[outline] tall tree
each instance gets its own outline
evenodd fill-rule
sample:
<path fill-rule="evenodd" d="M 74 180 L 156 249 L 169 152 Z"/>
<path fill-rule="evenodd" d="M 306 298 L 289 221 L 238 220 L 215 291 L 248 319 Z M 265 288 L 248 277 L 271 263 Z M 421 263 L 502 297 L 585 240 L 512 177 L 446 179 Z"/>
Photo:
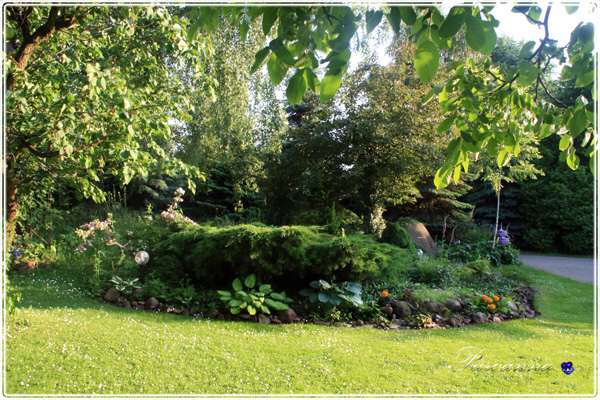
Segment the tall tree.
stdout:
<path fill-rule="evenodd" d="M 10 247 L 17 219 L 25 212 L 30 193 L 48 191 L 60 184 L 73 188 L 82 195 L 101 202 L 105 196 L 98 186 L 102 174 L 114 175 L 126 184 L 136 174 L 145 175 L 149 169 L 158 169 L 167 174 L 178 172 L 185 176 L 193 190 L 193 178 L 200 176 L 198 169 L 167 158 L 157 141 L 170 135 L 169 121 L 187 110 L 186 95 L 190 90 L 173 78 L 171 71 L 178 66 L 165 62 L 169 56 L 195 66 L 196 73 L 202 77 L 201 65 L 195 64 L 198 55 L 206 55 L 208 49 L 186 39 L 186 21 L 172 16 L 164 7 L 64 7 L 10 6 L 6 8 L 8 24 L 15 34 L 11 39 L 19 49 L 7 56 L 6 105 L 6 153 L 4 159 L 4 172 L 6 179 L 7 243 Z"/>

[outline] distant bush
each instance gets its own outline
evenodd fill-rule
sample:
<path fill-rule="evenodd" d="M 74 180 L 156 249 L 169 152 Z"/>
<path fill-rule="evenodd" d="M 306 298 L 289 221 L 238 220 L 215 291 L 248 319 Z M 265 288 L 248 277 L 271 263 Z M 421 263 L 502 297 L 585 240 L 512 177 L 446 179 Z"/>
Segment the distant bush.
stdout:
<path fill-rule="evenodd" d="M 408 232 L 404 227 L 397 223 L 389 222 L 386 227 L 383 231 L 380 240 L 381 242 L 391 244 L 399 247 L 408 249 L 415 252 L 415 246 Z"/>
<path fill-rule="evenodd" d="M 384 278 L 399 274 L 415 261 L 416 257 L 409 251 L 382 243 L 377 243 L 372 236 L 358 235 L 343 237 L 320 233 L 318 227 L 296 226 L 273 227 L 254 225 L 240 225 L 219 228 L 203 225 L 187 227 L 181 231 L 174 233 L 156 246 L 152 274 L 162 280 L 177 281 L 188 277 L 204 287 L 218 287 L 231 282 L 232 277 L 254 274 L 261 280 L 276 283 L 284 287 L 302 287 L 312 280 L 330 278 L 335 275 L 336 279 L 359 281 L 369 278 Z"/>

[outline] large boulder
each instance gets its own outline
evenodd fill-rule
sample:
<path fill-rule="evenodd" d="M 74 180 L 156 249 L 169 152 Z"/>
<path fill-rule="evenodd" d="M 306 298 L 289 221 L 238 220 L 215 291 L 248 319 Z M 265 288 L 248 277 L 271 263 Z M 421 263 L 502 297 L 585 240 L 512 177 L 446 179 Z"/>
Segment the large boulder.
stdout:
<path fill-rule="evenodd" d="M 429 312 L 434 313 L 441 313 L 446 307 L 442 304 L 438 302 L 428 302 L 424 304 L 425 309 Z"/>
<path fill-rule="evenodd" d="M 404 318 L 410 315 L 411 315 L 412 311 L 410 306 L 407 301 L 403 301 L 393 300 L 391 304 L 392 304 L 393 312 L 397 317 L 398 318 Z"/>
<path fill-rule="evenodd" d="M 294 321 L 297 317 L 297 315 L 293 309 L 291 308 L 287 308 L 289 309 L 278 311 L 278 316 L 280 320 L 284 323 L 290 323 Z"/>
<path fill-rule="evenodd" d="M 437 246 L 435 242 L 431 237 L 425 225 L 421 223 L 419 223 L 412 225 L 407 225 L 406 229 L 414 243 L 422 248 L 430 254 L 435 255 L 439 255 L 439 251 Z"/>
<path fill-rule="evenodd" d="M 518 310 L 518 308 L 514 301 L 508 301 L 506 305 L 507 309 L 513 312 L 517 312 Z"/>
<path fill-rule="evenodd" d="M 448 299 L 445 301 L 445 305 L 450 311 L 455 312 L 460 312 L 462 308 L 461 303 L 457 300 L 452 299 Z"/>
<path fill-rule="evenodd" d="M 104 300 L 108 302 L 112 302 L 116 301 L 119 297 L 120 295 L 120 291 L 114 287 L 112 287 L 108 289 L 104 295 Z"/>
<path fill-rule="evenodd" d="M 159 301 L 153 297 L 150 297 L 145 303 L 145 309 L 149 310 L 151 309 L 155 309 L 158 307 L 159 303 Z"/>
<path fill-rule="evenodd" d="M 487 322 L 488 318 L 488 315 L 484 313 L 480 312 L 478 312 L 473 315 L 473 319 L 474 323 L 479 324 Z"/>

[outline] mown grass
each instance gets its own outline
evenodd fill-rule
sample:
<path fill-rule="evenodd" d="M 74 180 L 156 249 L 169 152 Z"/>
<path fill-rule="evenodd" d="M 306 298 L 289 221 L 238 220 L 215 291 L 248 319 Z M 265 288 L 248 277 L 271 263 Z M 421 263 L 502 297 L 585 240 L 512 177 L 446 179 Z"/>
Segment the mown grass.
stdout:
<path fill-rule="evenodd" d="M 78 288 L 83 271 L 43 269 L 11 276 L 11 291 L 23 292 L 19 312 L 7 318 L 4 395 L 119 394 L 173 394 L 186 395 L 231 394 L 281 395 L 298 394 L 350 394 L 375 395 L 398 394 L 530 394 L 596 395 L 595 372 L 594 287 L 590 284 L 581 283 L 533 269 L 512 267 L 520 276 L 527 277 L 539 292 L 534 305 L 542 314 L 534 320 L 521 320 L 443 330 L 382 331 L 370 328 L 341 328 L 312 325 L 284 325 L 278 326 L 201 320 L 188 317 L 129 310 L 98 302 L 84 296 Z M 553 365 L 548 371 L 498 371 L 463 369 L 466 346 L 475 352 L 483 349 L 483 358 L 472 364 Z M 563 374 L 560 364 L 571 360 L 575 369 L 571 375 Z"/>

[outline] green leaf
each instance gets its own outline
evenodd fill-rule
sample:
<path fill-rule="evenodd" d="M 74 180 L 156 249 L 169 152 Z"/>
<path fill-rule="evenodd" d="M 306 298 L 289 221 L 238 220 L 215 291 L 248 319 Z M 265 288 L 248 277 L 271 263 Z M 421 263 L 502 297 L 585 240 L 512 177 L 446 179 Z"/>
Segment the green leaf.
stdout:
<path fill-rule="evenodd" d="M 285 298 L 285 296 L 275 292 L 272 292 L 270 295 L 273 299 L 278 300 L 279 300 L 283 301 Z"/>
<path fill-rule="evenodd" d="M 320 100 L 322 104 L 332 99 L 339 88 L 341 83 L 343 72 L 342 68 L 336 68 L 334 69 L 329 69 L 326 73 L 321 82 Z"/>
<path fill-rule="evenodd" d="M 571 136 L 574 138 L 581 134 L 588 125 L 587 116 L 586 118 L 585 110 L 582 108 L 575 112 L 575 113 L 569 120 L 566 127 L 569 131 Z"/>
<path fill-rule="evenodd" d="M 464 23 L 465 17 L 464 10 L 460 7 L 453 7 L 450 11 L 448 15 L 440 28 L 440 36 L 444 38 L 450 38 L 456 35 Z"/>
<path fill-rule="evenodd" d="M 459 183 L 460 182 L 461 166 L 458 166 L 454 168 L 453 179 L 455 183 Z"/>
<path fill-rule="evenodd" d="M 313 291 L 309 289 L 303 289 L 299 291 L 299 294 L 303 296 L 307 296 L 307 297 L 315 293 Z"/>
<path fill-rule="evenodd" d="M 466 17 L 466 40 L 469 46 L 474 50 L 479 52 L 483 49 L 486 44 L 486 33 L 484 29 L 483 24 L 479 16 L 475 17 L 468 15 Z"/>
<path fill-rule="evenodd" d="M 565 150 L 571 146 L 572 140 L 571 136 L 567 134 L 563 134 L 560 140 L 559 145 L 559 150 L 563 151 Z"/>
<path fill-rule="evenodd" d="M 251 68 L 250 73 L 252 74 L 256 72 L 264 62 L 264 61 L 271 50 L 270 47 L 265 47 L 259 51 L 255 54 L 255 61 Z"/>
<path fill-rule="evenodd" d="M 380 23 L 383 16 L 383 12 L 379 10 L 375 11 L 370 10 L 366 12 L 366 20 L 367 34 L 371 33 L 377 26 Z"/>
<path fill-rule="evenodd" d="M 540 19 L 542 13 L 542 9 L 538 6 L 532 6 L 527 15 L 530 17 L 527 19 L 530 24 L 534 24 L 537 23 L 533 21 L 536 21 L 541 22 Z"/>
<path fill-rule="evenodd" d="M 229 306 L 232 307 L 239 307 L 244 302 L 238 299 L 231 299 L 229 302 Z"/>
<path fill-rule="evenodd" d="M 442 133 L 450 129 L 454 122 L 457 116 L 454 114 L 445 119 L 438 127 L 437 129 L 438 133 Z"/>
<path fill-rule="evenodd" d="M 309 301 L 312 303 L 315 303 L 318 299 L 318 295 L 316 293 L 312 293 L 309 297 Z"/>
<path fill-rule="evenodd" d="M 229 291 L 225 291 L 217 290 L 217 293 L 222 296 L 231 296 L 231 293 Z"/>
<path fill-rule="evenodd" d="M 235 291 L 242 291 L 243 288 L 241 280 L 238 278 L 237 278 L 233 281 L 232 286 Z"/>
<path fill-rule="evenodd" d="M 565 7 L 567 14 L 572 15 L 570 14 L 574 14 L 578 10 L 579 6 L 575 5 L 566 5 Z"/>
<path fill-rule="evenodd" d="M 485 55 L 490 55 L 496 47 L 497 39 L 497 35 L 494 27 L 491 23 L 487 22 L 483 22 L 483 29 L 485 36 L 485 45 L 481 48 L 480 52 Z"/>
<path fill-rule="evenodd" d="M 573 170 L 575 170 L 579 167 L 580 161 L 579 157 L 575 154 L 575 151 L 571 151 L 573 152 L 570 152 L 567 158 L 567 163 L 569 167 Z"/>
<path fill-rule="evenodd" d="M 505 148 L 504 148 L 498 153 L 497 162 L 499 167 L 502 167 L 506 165 L 510 159 L 508 150 Z"/>
<path fill-rule="evenodd" d="M 257 311 L 253 306 L 249 305 L 247 307 L 248 314 L 253 315 L 255 315 Z"/>
<path fill-rule="evenodd" d="M 318 296 L 319 301 L 323 303 L 329 302 L 331 300 L 330 296 L 324 293 L 319 293 Z"/>
<path fill-rule="evenodd" d="M 295 65 L 296 61 L 293 56 L 284 44 L 282 38 L 276 38 L 269 43 L 269 46 L 273 52 L 277 55 L 278 60 L 289 67 L 293 67 Z"/>
<path fill-rule="evenodd" d="M 452 41 L 453 40 L 440 37 L 439 30 L 436 26 L 431 26 L 430 29 L 430 36 L 431 38 L 440 49 L 450 49 L 452 45 Z"/>
<path fill-rule="evenodd" d="M 425 85 L 434 78 L 439 66 L 439 54 L 437 46 L 431 41 L 427 40 L 420 44 L 415 54 L 414 61 L 415 68 L 420 79 Z"/>
<path fill-rule="evenodd" d="M 415 24 L 417 17 L 417 16 L 412 6 L 402 6 L 397 8 L 400 14 L 400 16 L 402 20 L 406 25 L 411 26 Z"/>
<path fill-rule="evenodd" d="M 107 88 L 106 81 L 104 77 L 101 77 L 100 82 L 101 86 L 105 91 Z"/>
<path fill-rule="evenodd" d="M 262 29 L 265 36 L 268 36 L 271 29 L 273 25 L 277 19 L 279 14 L 279 7 L 264 7 L 265 10 L 262 17 Z"/>
<path fill-rule="evenodd" d="M 123 108 L 126 110 L 130 108 L 130 103 L 128 99 L 127 98 L 123 98 Z"/>
<path fill-rule="evenodd" d="M 266 294 L 270 293 L 271 289 L 271 285 L 269 284 L 263 284 L 259 286 L 259 291 L 261 292 L 268 293 Z"/>
<path fill-rule="evenodd" d="M 492 138 L 490 139 L 489 139 L 486 149 L 489 155 L 494 158 L 497 156 L 499 150 L 497 141 L 493 138 Z"/>
<path fill-rule="evenodd" d="M 269 76 L 273 85 L 278 86 L 284 78 L 287 72 L 287 68 L 281 66 L 275 53 L 273 53 L 269 59 L 267 65 Z"/>
<path fill-rule="evenodd" d="M 195 38 L 197 36 L 198 32 L 201 27 L 202 24 L 201 21 L 196 21 L 190 28 L 188 31 L 187 36 L 187 38 L 188 42 L 192 42 Z"/>
<path fill-rule="evenodd" d="M 594 82 L 595 76 L 595 71 L 594 66 L 591 62 L 588 69 L 588 70 L 584 72 L 578 74 L 577 77 L 575 84 L 575 87 L 578 88 L 587 86 Z M 594 90 L 592 87 L 592 91 Z"/>
<path fill-rule="evenodd" d="M 230 308 L 230 312 L 232 315 L 236 315 L 242 312 L 242 309 L 240 308 Z"/>
<path fill-rule="evenodd" d="M 305 68 L 305 75 L 309 88 L 316 93 L 320 92 L 321 88 L 321 84 L 318 78 L 311 68 Z"/>
<path fill-rule="evenodd" d="M 260 308 L 264 315 L 265 314 L 269 314 L 271 313 L 269 309 L 264 305 L 263 306 L 262 304 Z"/>
<path fill-rule="evenodd" d="M 295 104 L 299 103 L 302 99 L 307 89 L 307 83 L 305 73 L 306 69 L 302 69 L 297 72 L 292 77 L 289 82 L 286 92 L 286 98 L 290 104 Z"/>
<path fill-rule="evenodd" d="M 248 288 L 252 288 L 255 286 L 256 282 L 256 278 L 254 274 L 250 274 L 245 280 L 244 285 Z"/>
<path fill-rule="evenodd" d="M 400 30 L 400 23 L 401 17 L 400 12 L 398 7 L 396 7 L 392 6 L 391 8 L 390 6 L 390 13 L 386 14 L 386 17 L 393 31 L 397 34 L 399 34 Z"/>
<path fill-rule="evenodd" d="M 213 11 L 212 7 L 200 7 L 200 11 L 201 17 L 206 31 L 209 35 L 212 31 L 213 26 L 212 23 L 212 17 Z"/>
<path fill-rule="evenodd" d="M 247 38 L 247 34 L 249 29 L 249 26 L 245 20 L 244 20 L 239 29 L 240 31 L 240 38 L 242 42 L 246 42 Z"/>
<path fill-rule="evenodd" d="M 516 81 L 522 86 L 528 86 L 537 80 L 538 76 L 538 69 L 528 60 L 520 60 L 518 64 L 519 68 L 518 72 L 519 76 Z"/>

